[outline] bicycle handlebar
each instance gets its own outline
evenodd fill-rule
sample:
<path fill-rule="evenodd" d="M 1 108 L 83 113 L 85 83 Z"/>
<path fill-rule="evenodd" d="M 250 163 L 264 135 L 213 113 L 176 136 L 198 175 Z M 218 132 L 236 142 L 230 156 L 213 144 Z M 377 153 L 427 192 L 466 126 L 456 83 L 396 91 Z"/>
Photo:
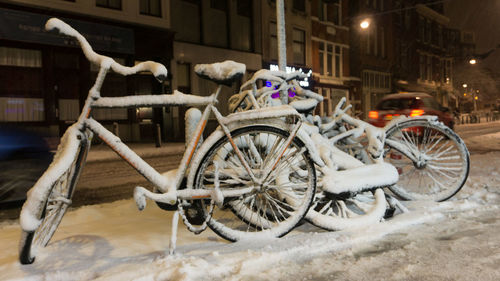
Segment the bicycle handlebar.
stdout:
<path fill-rule="evenodd" d="M 143 71 L 150 71 L 155 77 L 155 78 L 161 82 L 167 79 L 168 72 L 166 68 L 163 64 L 151 61 L 142 62 L 132 67 L 123 66 L 111 58 L 97 53 L 93 49 L 83 35 L 82 35 L 72 27 L 61 20 L 56 18 L 50 18 L 45 25 L 45 29 L 49 31 L 56 30 L 60 33 L 74 38 L 78 41 L 86 58 L 90 61 L 98 65 L 102 68 L 110 68 L 114 71 L 125 76 L 137 73 Z"/>

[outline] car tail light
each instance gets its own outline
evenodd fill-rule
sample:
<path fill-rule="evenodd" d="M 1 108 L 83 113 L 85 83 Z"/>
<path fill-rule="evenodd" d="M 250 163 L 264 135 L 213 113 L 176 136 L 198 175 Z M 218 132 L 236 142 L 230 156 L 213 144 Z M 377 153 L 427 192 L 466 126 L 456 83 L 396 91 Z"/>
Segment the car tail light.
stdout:
<path fill-rule="evenodd" d="M 368 117 L 371 119 L 378 119 L 379 117 L 379 115 L 377 111 L 369 111 Z"/>
<path fill-rule="evenodd" d="M 420 116 L 424 114 L 424 110 L 420 109 L 415 109 L 411 111 L 410 116 L 411 117 L 415 117 Z"/>

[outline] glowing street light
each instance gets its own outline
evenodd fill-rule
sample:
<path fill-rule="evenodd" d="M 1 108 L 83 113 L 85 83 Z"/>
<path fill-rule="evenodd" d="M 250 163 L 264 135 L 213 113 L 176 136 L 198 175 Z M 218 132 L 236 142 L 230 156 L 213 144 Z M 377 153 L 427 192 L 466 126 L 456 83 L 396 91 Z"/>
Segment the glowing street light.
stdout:
<path fill-rule="evenodd" d="M 471 59 L 470 61 L 469 59 L 469 64 L 473 65 L 477 63 L 476 59 Z"/>
<path fill-rule="evenodd" d="M 364 20 L 360 23 L 360 27 L 363 29 L 367 29 L 370 25 L 370 24 L 369 20 L 366 19 Z"/>
<path fill-rule="evenodd" d="M 463 88 L 467 88 L 467 84 L 464 83 L 462 86 Z"/>

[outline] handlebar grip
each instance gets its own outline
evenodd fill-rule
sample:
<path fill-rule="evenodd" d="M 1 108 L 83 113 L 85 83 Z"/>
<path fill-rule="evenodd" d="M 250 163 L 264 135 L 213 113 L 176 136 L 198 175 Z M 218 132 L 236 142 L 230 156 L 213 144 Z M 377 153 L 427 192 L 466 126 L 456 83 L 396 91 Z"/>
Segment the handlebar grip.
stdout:
<path fill-rule="evenodd" d="M 48 31 L 56 30 L 60 33 L 69 36 L 74 37 L 78 37 L 79 33 L 69 25 L 64 22 L 63 21 L 56 18 L 51 18 L 46 22 L 45 29 Z"/>

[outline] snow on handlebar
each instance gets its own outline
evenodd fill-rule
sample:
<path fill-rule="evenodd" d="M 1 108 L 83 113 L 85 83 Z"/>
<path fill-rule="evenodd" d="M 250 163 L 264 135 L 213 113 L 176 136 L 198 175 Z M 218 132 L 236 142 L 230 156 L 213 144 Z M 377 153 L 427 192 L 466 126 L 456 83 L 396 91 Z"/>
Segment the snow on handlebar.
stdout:
<path fill-rule="evenodd" d="M 132 67 L 123 66 L 112 59 L 112 58 L 96 53 L 88 42 L 85 37 L 69 25 L 62 21 L 56 18 L 50 18 L 44 27 L 49 31 L 56 30 L 60 33 L 74 38 L 78 41 L 86 58 L 93 63 L 97 64 L 102 68 L 110 68 L 114 71 L 125 76 L 137 73 L 143 71 L 150 71 L 155 77 L 155 78 L 161 82 L 166 80 L 168 72 L 165 66 L 157 62 L 149 61 L 142 62 Z"/>

